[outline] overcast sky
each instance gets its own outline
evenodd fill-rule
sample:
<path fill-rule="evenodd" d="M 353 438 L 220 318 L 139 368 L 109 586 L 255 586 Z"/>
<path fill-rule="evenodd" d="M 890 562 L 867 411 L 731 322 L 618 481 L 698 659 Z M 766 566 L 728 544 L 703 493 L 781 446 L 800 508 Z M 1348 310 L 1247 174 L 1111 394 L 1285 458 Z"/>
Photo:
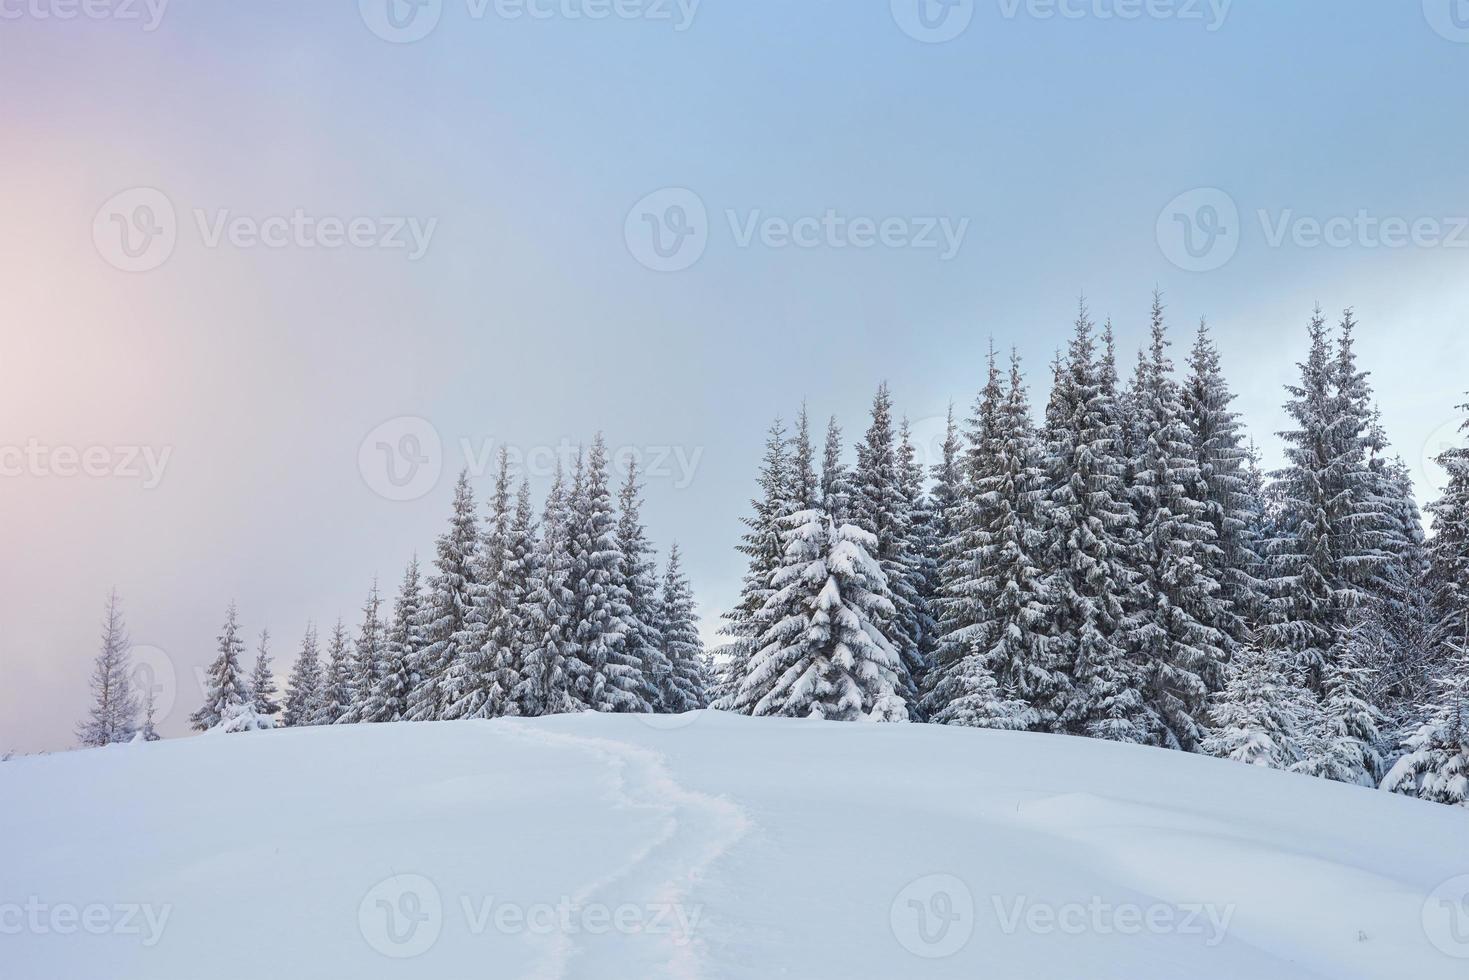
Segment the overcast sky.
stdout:
<path fill-rule="evenodd" d="M 103 6 L 68 20 L 65 0 L 0 3 L 0 331 L 0 752 L 71 746 L 108 587 L 121 591 L 134 642 L 168 688 L 164 734 L 183 734 L 226 604 L 234 598 L 251 641 L 266 626 L 283 676 L 307 622 L 355 621 L 374 574 L 391 590 L 411 552 L 430 556 L 460 466 L 478 470 L 505 443 L 542 474 L 557 450 L 597 433 L 651 469 L 645 517 L 659 546 L 679 540 L 709 627 L 735 594 L 742 567 L 735 545 L 767 423 L 807 402 L 817 418 L 836 412 L 854 439 L 880 380 L 931 446 L 951 398 L 966 408 L 981 381 L 988 338 L 1025 355 L 1036 401 L 1083 292 L 1098 317 L 1113 316 L 1128 359 L 1142 335 L 1152 288 L 1164 289 L 1181 359 L 1197 318 L 1208 315 L 1253 434 L 1276 459 L 1282 385 L 1290 379 L 1312 305 L 1355 306 L 1390 436 L 1424 485 L 1437 477 L 1421 464 L 1457 424 L 1469 326 L 1468 24 L 1443 3 L 1072 0 L 1068 3 L 792 0 L 489 0 L 228 3 L 224 0 Z"/>

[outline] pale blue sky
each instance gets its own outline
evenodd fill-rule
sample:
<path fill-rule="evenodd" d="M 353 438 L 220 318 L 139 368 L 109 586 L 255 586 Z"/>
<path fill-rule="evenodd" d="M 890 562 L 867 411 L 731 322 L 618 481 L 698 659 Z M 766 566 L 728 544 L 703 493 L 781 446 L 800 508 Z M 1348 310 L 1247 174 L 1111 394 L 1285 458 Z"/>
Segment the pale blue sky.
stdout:
<path fill-rule="evenodd" d="M 808 400 L 816 417 L 836 412 L 854 438 L 881 379 L 926 436 L 951 399 L 968 406 L 990 335 L 1026 355 L 1035 400 L 1083 291 L 1097 316 L 1113 315 L 1130 361 L 1155 284 L 1164 290 L 1181 347 L 1200 315 L 1209 315 L 1252 431 L 1273 457 L 1280 402 L 1312 306 L 1356 306 L 1390 434 L 1414 468 L 1457 417 L 1469 321 L 1469 181 L 1462 100 L 1469 70 L 1469 2 L 1456 23 L 1450 1 L 1236 0 L 1220 23 L 1207 3 L 1161 4 L 1165 18 L 1117 19 L 1129 0 L 1070 2 L 1075 17 L 1041 17 L 1045 3 L 975 2 L 967 30 L 938 45 L 905 34 L 888 1 L 703 0 L 684 29 L 675 3 L 629 4 L 639 18 L 569 19 L 595 0 L 538 0 L 546 19 L 512 19 L 444 0 L 435 29 L 414 43 L 392 43 L 369 30 L 376 4 L 173 0 L 151 32 L 142 20 L 37 19 L 59 0 L 0 4 L 0 230 L 6 306 L 0 344 L 0 445 L 169 449 L 163 478 L 59 476 L 31 465 L 0 479 L 0 751 L 69 745 L 106 588 L 122 590 L 136 642 L 165 650 L 182 678 L 166 732 L 179 733 L 229 598 L 252 633 L 270 627 L 282 674 L 307 620 L 354 619 L 374 572 L 391 588 L 414 548 L 427 555 L 444 520 L 461 439 L 546 447 L 605 431 L 612 446 L 678 449 L 646 492 L 649 529 L 660 546 L 678 538 L 709 622 L 734 594 L 742 567 L 734 548 L 766 424 Z M 427 419 L 443 443 L 445 476 L 413 502 L 385 501 L 361 473 L 358 448 L 375 425 L 404 415 Z M 819 218 L 826 212 L 918 233 L 930 217 L 965 230 L 956 255 L 925 248 L 774 247 L 768 235 L 739 244 L 750 220 Z M 283 248 L 208 242 L 223 212 L 249 226 L 299 210 L 309 218 L 364 219 L 375 243 L 402 217 L 432 230 L 421 258 L 403 248 L 310 247 L 312 232 L 288 232 Z M 633 204 L 667 187 L 689 190 L 708 216 L 697 261 L 675 273 L 648 270 Z M 106 243 L 113 196 L 140 186 L 162 194 L 176 215 L 177 243 L 156 269 L 125 273 Z M 1164 206 L 1202 187 L 1175 209 L 1192 220 L 1223 199 L 1240 214 L 1197 272 L 1164 229 L 1180 229 Z M 1421 224 L 1418 246 L 1369 247 L 1383 219 Z M 1352 218 L 1343 248 L 1311 244 L 1310 219 Z"/>

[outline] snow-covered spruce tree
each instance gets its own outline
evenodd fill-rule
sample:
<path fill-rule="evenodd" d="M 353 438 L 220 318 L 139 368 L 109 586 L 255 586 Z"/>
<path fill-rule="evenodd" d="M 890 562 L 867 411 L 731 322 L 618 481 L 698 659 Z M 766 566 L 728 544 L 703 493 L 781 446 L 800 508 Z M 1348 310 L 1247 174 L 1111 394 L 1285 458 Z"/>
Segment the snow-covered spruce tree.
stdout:
<path fill-rule="evenodd" d="M 1425 707 L 1425 720 L 1404 741 L 1404 753 L 1393 766 L 1382 783 L 1382 789 L 1414 796 L 1432 802 L 1469 807 L 1469 619 L 1466 619 L 1456 644 L 1452 647 L 1456 656 L 1451 668 L 1438 682 L 1440 689 Z"/>
<path fill-rule="evenodd" d="M 328 661 L 326 666 L 322 692 L 312 724 L 317 725 L 332 725 L 344 722 L 352 708 L 356 675 L 344 624 L 339 618 L 333 629 L 327 648 Z"/>
<path fill-rule="evenodd" d="M 511 478 L 508 447 L 501 446 L 488 523 L 476 557 L 475 572 L 469 585 L 470 605 L 461 628 L 452 641 L 462 653 L 452 667 L 447 687 L 454 692 L 454 700 L 445 707 L 444 718 L 493 718 L 509 712 L 514 689 L 518 684 L 518 667 L 512 645 L 515 596 L 506 579 L 507 550 L 510 543 L 514 513 L 511 501 Z"/>
<path fill-rule="evenodd" d="M 409 720 L 420 721 L 442 720 L 457 694 L 453 687 L 456 663 L 468 652 L 458 644 L 465 636 L 464 627 L 473 604 L 480 535 L 467 468 L 460 475 L 456 484 L 449 527 L 436 541 L 435 573 L 429 579 L 424 612 L 422 643 L 413 671 L 417 679 L 410 696 Z"/>
<path fill-rule="evenodd" d="M 661 709 L 673 714 L 704 708 L 708 703 L 708 689 L 711 681 L 706 672 L 706 660 L 694 613 L 694 597 L 688 581 L 682 571 L 679 548 L 676 541 L 671 547 L 662 585 L 662 593 L 659 605 L 659 635 L 663 656 L 670 665 L 670 673 L 662 689 Z"/>
<path fill-rule="evenodd" d="M 262 630 L 250 683 L 250 701 L 255 714 L 274 720 L 281 710 L 281 705 L 277 699 L 278 687 L 273 673 L 269 651 L 269 630 Z"/>
<path fill-rule="evenodd" d="M 902 664 L 898 653 L 881 631 L 877 620 L 890 621 L 894 613 L 880 564 L 871 554 L 878 547 L 874 535 L 851 523 L 838 528 L 829 515 L 809 509 L 784 518 L 786 554 L 772 581 L 776 590 L 760 614 L 762 632 L 738 701 L 750 705 L 753 714 L 845 720 L 907 721 L 909 712 L 901 694 Z"/>
<path fill-rule="evenodd" d="M 285 727 L 300 727 L 313 724 L 323 695 L 323 678 L 319 655 L 316 629 L 313 624 L 308 623 L 301 647 L 288 679 L 283 721 Z"/>
<path fill-rule="evenodd" d="M 1201 744 L 1201 751 L 1212 756 L 1275 769 L 1288 769 L 1301 760 L 1303 752 L 1297 738 L 1305 729 L 1308 715 L 1314 704 L 1314 696 L 1293 683 L 1268 652 L 1256 646 L 1247 645 L 1237 650 L 1228 670 L 1228 679 L 1225 689 L 1213 696 L 1213 728 Z"/>
<path fill-rule="evenodd" d="M 652 548 L 641 520 L 641 503 L 636 460 L 630 457 L 625 480 L 619 492 L 619 515 L 616 534 L 616 547 L 622 558 L 622 575 L 627 587 L 629 612 L 624 645 L 627 655 L 637 662 L 645 687 L 639 693 L 654 711 L 670 711 L 677 698 L 671 696 L 672 665 L 666 656 L 660 631 L 659 586 Z"/>
<path fill-rule="evenodd" d="M 87 717 L 77 728 L 78 739 L 83 747 L 99 747 L 132 739 L 137 727 L 138 703 L 131 686 L 130 642 L 125 629 L 120 599 L 115 589 L 109 593 L 103 620 L 100 650 L 95 660 L 89 682 L 92 696 L 92 704 Z"/>
<path fill-rule="evenodd" d="M 823 489 L 816 471 L 815 449 L 811 434 L 807 408 L 804 402 L 797 418 L 796 432 L 792 440 L 791 463 L 791 485 L 789 489 L 790 506 L 797 510 L 822 508 L 823 504 Z"/>
<path fill-rule="evenodd" d="M 1358 610 L 1373 603 L 1372 587 L 1385 559 L 1379 548 L 1382 516 L 1372 486 L 1364 435 L 1368 424 L 1350 344 L 1352 322 L 1349 310 L 1341 326 L 1347 352 L 1334 354 L 1319 307 L 1309 327 L 1310 349 L 1298 384 L 1286 388 L 1291 396 L 1284 407 L 1297 427 L 1279 434 L 1286 442 L 1286 467 L 1276 473 L 1272 491 L 1276 499 L 1275 534 L 1266 547 L 1271 574 L 1270 616 L 1262 634 L 1270 647 L 1289 659 L 1313 693 L 1324 698 L 1332 653 L 1345 650 L 1347 626 Z"/>
<path fill-rule="evenodd" d="M 538 639 L 531 627 L 530 602 L 538 561 L 535 517 L 528 483 L 523 478 L 517 493 L 515 510 L 506 541 L 499 575 L 501 600 L 504 610 L 504 627 L 497 626 L 493 635 L 503 637 L 500 647 L 501 655 L 497 665 L 495 688 L 497 696 L 504 690 L 503 714 L 514 715 L 520 713 L 516 692 L 521 689 L 523 668 L 530 648 Z"/>
<path fill-rule="evenodd" d="M 914 595 L 911 630 L 915 638 L 919 667 L 913 678 L 916 693 L 925 686 L 938 643 L 939 633 L 934 608 L 942 547 L 934 501 L 925 488 L 927 474 L 918 459 L 908 419 L 903 418 L 899 431 L 900 490 L 909 510 L 908 550 L 911 560 L 909 576 Z M 912 708 L 921 712 L 921 704 L 916 701 Z"/>
<path fill-rule="evenodd" d="M 1095 353 L 1094 327 L 1083 304 L 1048 410 L 1043 467 L 1048 485 L 1045 567 L 1046 589 L 1053 608 L 1050 636 L 1051 653 L 1068 677 L 1069 685 L 1053 707 L 1057 730 L 1126 742 L 1146 743 L 1159 726 L 1140 695 L 1147 678 L 1129 649 L 1133 624 L 1128 621 L 1123 603 L 1137 579 L 1135 514 L 1127 500 L 1124 462 L 1117 453 L 1122 439 L 1115 400 L 1107 391 Z"/>
<path fill-rule="evenodd" d="M 378 583 L 374 576 L 369 595 L 363 606 L 363 619 L 355 643 L 353 662 L 352 702 L 340 723 L 366 723 L 374 721 L 371 709 L 385 669 L 384 659 L 386 655 L 384 629 L 380 614 L 381 602 Z"/>
<path fill-rule="evenodd" d="M 995 392 L 993 357 L 987 390 L 979 416 L 989 419 L 986 449 L 974 456 L 973 485 L 976 518 L 983 522 L 975 531 L 961 596 L 971 603 L 973 619 L 952 642 L 943 647 L 926 702 L 930 720 L 940 723 L 1017 730 L 1049 727 L 1053 720 L 1042 712 L 1058 701 L 1066 678 L 1051 665 L 1045 635 L 1052 612 L 1046 598 L 1038 557 L 1045 544 L 1039 496 L 1043 485 L 1038 448 L 1018 355 L 1012 352 L 1008 391 L 1001 396 Z"/>
<path fill-rule="evenodd" d="M 1324 672 L 1324 690 L 1321 698 L 1309 700 L 1306 720 L 1301 733 L 1302 759 L 1292 768 L 1297 771 L 1336 781 L 1372 787 L 1377 785 L 1382 773 L 1382 760 L 1377 749 L 1382 740 L 1379 730 L 1380 714 L 1366 699 L 1371 672 L 1359 665 L 1378 659 L 1380 646 L 1384 642 L 1379 621 L 1369 608 L 1349 615 L 1349 629 L 1328 655 Z"/>
<path fill-rule="evenodd" d="M 580 466 L 573 487 L 569 537 L 572 577 L 570 584 L 574 597 L 572 622 L 576 656 L 574 677 L 578 697 L 591 709 L 603 712 L 646 712 L 652 709 L 644 693 L 649 688 L 640 664 L 628 648 L 628 636 L 632 632 L 630 596 L 624 571 L 624 557 L 620 552 L 610 490 L 606 447 L 600 433 L 594 440 L 583 471 Z"/>
<path fill-rule="evenodd" d="M 1251 628 L 1264 612 L 1266 583 L 1262 580 L 1262 505 L 1258 491 L 1258 473 L 1252 475 L 1250 449 L 1246 444 L 1238 413 L 1230 409 L 1235 397 L 1224 377 L 1219 355 L 1205 322 L 1201 321 L 1188 361 L 1190 371 L 1182 389 L 1183 415 L 1191 440 L 1194 458 L 1205 492 L 1205 518 L 1213 529 L 1218 561 L 1215 577 L 1219 582 L 1223 617 L 1217 625 L 1236 645 L 1248 642 Z"/>
<path fill-rule="evenodd" d="M 820 477 L 821 487 L 821 505 L 819 509 L 823 510 L 839 523 L 846 520 L 852 496 L 852 489 L 849 475 L 842 461 L 843 433 L 836 417 L 832 415 L 828 421 L 823 453 L 823 459 Z"/>
<path fill-rule="evenodd" d="M 140 737 L 145 742 L 156 742 L 162 739 L 155 727 L 156 706 L 154 691 L 150 688 L 144 696 L 143 707 L 143 723 L 136 737 Z"/>
<path fill-rule="evenodd" d="M 742 520 L 746 528 L 737 550 L 746 557 L 747 563 L 739 597 L 733 608 L 723 615 L 725 622 L 720 631 L 732 639 L 721 649 L 723 655 L 714 706 L 727 710 L 750 710 L 736 704 L 738 692 L 742 689 L 759 629 L 757 617 L 772 593 L 771 577 L 782 562 L 781 521 L 792 512 L 789 441 L 782 421 L 778 417 L 769 428 L 758 478 L 759 495 L 751 500 L 751 514 Z M 831 454 L 840 452 L 840 443 L 833 447 L 828 439 L 828 465 L 823 474 L 823 494 L 843 493 L 844 482 L 839 457 L 833 465 Z"/>
<path fill-rule="evenodd" d="M 515 714 L 537 716 L 577 711 L 586 707 L 575 698 L 573 670 L 576 647 L 572 636 L 575 597 L 569 585 L 573 562 L 569 553 L 569 510 L 563 471 L 558 463 L 555 479 L 545 503 L 540 544 L 532 553 L 521 630 L 524 653 L 520 671 L 520 683 L 514 694 Z"/>
<path fill-rule="evenodd" d="M 893 613 L 876 612 L 875 624 L 899 653 L 902 667 L 899 673 L 899 692 L 909 705 L 916 706 L 917 688 L 927 670 L 918 647 L 917 563 L 911 549 L 911 509 L 902 489 L 902 466 L 893 425 L 891 400 L 886 383 L 880 385 L 873 399 L 869 429 L 856 449 L 856 463 L 851 476 L 853 491 L 850 520 L 877 540 L 873 556 L 881 567 Z"/>
<path fill-rule="evenodd" d="M 1217 577 L 1223 561 L 1213 527 L 1207 520 L 1207 494 L 1195 457 L 1191 434 L 1184 421 L 1181 392 L 1174 379 L 1160 293 L 1155 293 L 1151 318 L 1151 338 L 1132 393 L 1135 425 L 1132 499 L 1139 523 L 1139 578 L 1134 596 L 1133 654 L 1141 659 L 1148 681 L 1143 693 L 1150 714 L 1159 724 L 1151 739 L 1163 747 L 1193 751 L 1206 734 L 1208 698 L 1223 687 L 1231 640 L 1219 627 L 1230 622 Z"/>
<path fill-rule="evenodd" d="M 413 665 L 421 645 L 421 631 L 422 601 L 418 560 L 415 554 L 407 567 L 395 601 L 391 619 L 387 622 L 383 637 L 381 667 L 375 689 L 360 711 L 360 720 L 369 723 L 386 723 L 404 720 L 409 708 L 409 700 L 414 684 Z"/>
<path fill-rule="evenodd" d="M 1421 514 L 1414 498 L 1412 479 L 1400 457 L 1389 461 L 1377 455 L 1370 463 L 1385 515 L 1383 549 L 1388 557 L 1378 578 L 1377 609 L 1385 639 L 1382 661 L 1366 665 L 1375 671 L 1369 700 L 1382 709 L 1392 730 L 1400 732 L 1405 725 L 1415 726 L 1421 719 L 1417 711 L 1435 688 L 1436 669 L 1441 665 L 1434 639 L 1436 620 L 1434 613 L 1430 563 Z M 1374 443 L 1385 446 L 1385 440 L 1376 436 Z"/>
<path fill-rule="evenodd" d="M 249 695 L 241 662 L 245 644 L 240 636 L 235 604 L 231 602 L 228 608 L 225 623 L 218 637 L 218 655 L 209 668 L 206 677 L 206 693 L 204 705 L 190 717 L 194 730 L 203 731 L 211 730 L 229 715 L 248 702 Z"/>
<path fill-rule="evenodd" d="M 941 446 L 940 459 L 931 467 L 932 490 L 931 494 L 932 526 L 930 533 L 938 545 L 937 566 L 933 571 L 934 579 L 931 614 L 935 617 L 935 628 L 942 615 L 940 598 L 945 566 L 952 557 L 950 549 L 955 537 L 957 524 L 962 520 L 960 508 L 963 496 L 963 458 L 964 444 L 960 435 L 952 403 L 948 407 L 944 440 Z"/>

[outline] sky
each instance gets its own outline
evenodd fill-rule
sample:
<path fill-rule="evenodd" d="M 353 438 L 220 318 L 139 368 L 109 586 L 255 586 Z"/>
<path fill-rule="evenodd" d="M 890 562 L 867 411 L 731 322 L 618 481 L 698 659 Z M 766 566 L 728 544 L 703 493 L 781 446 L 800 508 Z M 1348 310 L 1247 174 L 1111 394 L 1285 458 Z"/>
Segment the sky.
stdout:
<path fill-rule="evenodd" d="M 1430 499 L 1439 473 L 1424 460 L 1455 438 L 1469 352 L 1469 134 L 1460 105 L 1469 83 L 1469 4 L 1460 0 L 1214 0 L 368 0 L 305 4 L 283 0 L 0 0 L 0 677 L 0 753 L 73 746 L 107 590 L 118 588 L 138 656 L 158 685 L 164 735 L 183 735 L 228 602 L 236 601 L 252 654 L 263 628 L 283 677 L 308 622 L 354 626 L 374 575 L 390 593 L 414 551 L 427 559 L 447 516 L 455 473 L 468 464 L 480 497 L 491 487 L 493 453 L 510 446 L 540 495 L 555 457 L 602 431 L 616 458 L 643 463 L 648 531 L 661 549 L 678 540 L 711 637 L 743 573 L 737 543 L 767 425 L 807 405 L 859 437 L 874 389 L 885 379 L 930 458 L 951 400 L 964 412 L 981 382 L 989 342 L 1023 355 L 1036 403 L 1083 294 L 1096 318 L 1113 317 L 1125 363 L 1143 337 L 1152 290 L 1163 290 L 1180 364 L 1199 318 L 1208 317 L 1244 417 L 1268 461 L 1279 460 L 1280 407 L 1314 306 L 1355 309 L 1388 434 Z"/>

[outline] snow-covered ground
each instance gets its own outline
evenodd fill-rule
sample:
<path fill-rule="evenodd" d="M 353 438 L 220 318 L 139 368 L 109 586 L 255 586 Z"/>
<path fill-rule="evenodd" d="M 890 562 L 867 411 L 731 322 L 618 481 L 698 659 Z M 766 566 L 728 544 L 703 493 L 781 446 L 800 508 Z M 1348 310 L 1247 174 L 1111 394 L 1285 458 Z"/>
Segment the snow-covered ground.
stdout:
<path fill-rule="evenodd" d="M 1199 757 L 1077 739 L 920 726 L 843 724 L 751 719 L 706 712 L 672 718 L 582 715 L 537 720 L 350 727 L 222 735 L 16 760 L 0 765 L 0 975 L 11 980 L 150 980 L 581 977 L 614 980 L 669 978 L 994 978 L 998 980 L 1464 979 L 1469 964 L 1469 905 L 1455 904 L 1469 872 L 1469 812 Z"/>

